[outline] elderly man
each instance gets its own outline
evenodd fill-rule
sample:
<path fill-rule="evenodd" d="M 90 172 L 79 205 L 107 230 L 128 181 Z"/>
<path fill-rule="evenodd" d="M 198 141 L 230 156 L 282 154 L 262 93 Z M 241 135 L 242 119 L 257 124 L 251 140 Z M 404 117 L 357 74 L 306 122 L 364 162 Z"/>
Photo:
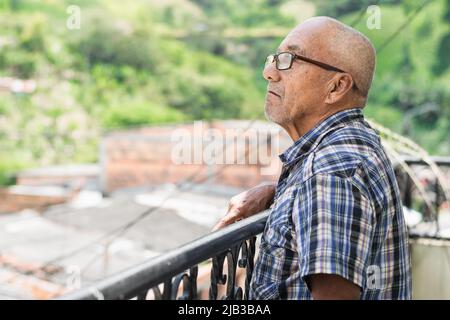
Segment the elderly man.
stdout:
<path fill-rule="evenodd" d="M 282 172 L 277 185 L 261 185 L 232 198 L 227 215 L 217 224 L 216 229 L 271 207 L 271 211 L 260 243 L 259 252 L 251 282 L 250 299 L 411 299 L 410 261 L 407 234 L 398 187 L 392 166 L 381 145 L 379 135 L 364 119 L 362 111 L 365 105 L 375 69 L 375 50 L 369 40 L 359 32 L 333 19 L 326 17 L 314 17 L 300 24 L 289 33 L 278 48 L 278 53 L 268 56 L 263 74 L 268 83 L 265 110 L 268 118 L 285 129 L 294 142 L 280 157 L 283 164 Z"/>

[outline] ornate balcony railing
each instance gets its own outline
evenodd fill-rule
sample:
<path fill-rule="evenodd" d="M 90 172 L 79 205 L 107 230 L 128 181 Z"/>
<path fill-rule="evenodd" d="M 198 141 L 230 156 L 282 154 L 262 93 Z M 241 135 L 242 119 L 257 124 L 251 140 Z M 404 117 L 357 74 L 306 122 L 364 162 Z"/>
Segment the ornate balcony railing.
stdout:
<path fill-rule="evenodd" d="M 268 215 L 268 210 L 259 214 L 233 224 L 223 229 L 200 238 L 171 251 L 160 255 L 142 264 L 119 273 L 88 287 L 72 292 L 60 297 L 59 299 L 81 300 L 90 299 L 146 299 L 151 292 L 154 299 L 199 299 L 197 287 L 198 265 L 211 259 L 211 265 L 209 299 L 230 299 L 234 300 L 247 299 L 250 281 L 254 265 L 256 236 L 263 232 Z M 411 196 L 413 186 L 408 179 L 399 180 L 399 185 L 402 192 L 404 205 L 410 207 L 412 201 Z M 450 167 L 450 158 L 437 157 L 433 159 L 438 166 Z M 436 180 L 433 188 L 436 194 L 434 206 L 439 206 L 441 191 Z M 409 165 L 425 165 L 423 161 L 413 158 L 405 158 L 405 162 Z M 238 271 L 245 273 L 245 281 L 242 288 L 235 279 Z M 226 291 L 224 295 L 219 295 L 218 286 L 226 286 Z"/>
<path fill-rule="evenodd" d="M 199 264 L 212 258 L 211 281 L 209 292 L 209 299 L 229 299 L 234 300 L 247 299 L 248 295 L 249 285 L 254 264 L 256 236 L 263 231 L 268 215 L 268 210 L 207 235 L 184 245 L 167 253 L 158 256 L 142 264 L 119 273 L 99 282 L 92 286 L 78 290 L 60 297 L 60 299 L 81 300 L 104 299 L 145 299 L 151 290 L 155 299 L 197 299 L 197 277 Z M 244 288 L 238 286 L 236 282 L 236 273 L 238 269 L 245 270 L 245 283 Z M 226 292 L 224 296 L 218 297 L 218 285 L 226 285 Z M 226 265 L 227 273 L 223 274 Z M 159 287 L 163 284 L 162 293 Z"/>

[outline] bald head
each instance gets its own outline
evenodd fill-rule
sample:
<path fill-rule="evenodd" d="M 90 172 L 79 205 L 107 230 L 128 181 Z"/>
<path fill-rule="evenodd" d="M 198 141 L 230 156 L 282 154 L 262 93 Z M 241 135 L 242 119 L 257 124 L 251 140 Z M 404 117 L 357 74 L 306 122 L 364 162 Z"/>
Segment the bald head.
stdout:
<path fill-rule="evenodd" d="M 358 94 L 366 99 L 370 88 L 374 74 L 376 59 L 376 54 L 375 49 L 369 39 L 358 31 L 332 18 L 326 17 L 313 17 L 303 22 L 293 29 L 286 38 L 292 43 L 297 43 L 301 50 L 307 56 L 325 62 L 349 73 L 352 77 L 358 89 Z"/>
<path fill-rule="evenodd" d="M 369 40 L 358 31 L 334 19 L 327 17 L 314 17 L 303 22 L 294 28 L 283 40 L 278 48 L 279 53 L 286 52 L 291 54 L 275 55 L 268 59 L 263 71 L 263 76 L 268 82 L 265 108 L 266 116 L 272 121 L 281 125 L 295 141 L 315 125 L 327 117 L 339 111 L 357 107 L 361 108 L 365 107 L 375 68 L 375 49 Z M 293 54 L 297 55 L 297 59 L 292 59 Z"/>

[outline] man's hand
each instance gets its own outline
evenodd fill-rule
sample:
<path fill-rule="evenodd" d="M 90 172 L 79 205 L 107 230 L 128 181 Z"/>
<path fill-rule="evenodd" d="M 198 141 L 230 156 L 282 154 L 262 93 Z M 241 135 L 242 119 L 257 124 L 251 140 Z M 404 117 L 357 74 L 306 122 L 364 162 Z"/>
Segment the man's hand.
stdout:
<path fill-rule="evenodd" d="M 228 205 L 228 210 L 226 214 L 212 230 L 215 231 L 235 222 L 258 213 L 269 208 L 274 198 L 276 183 L 264 183 L 266 184 L 261 184 L 237 195 L 231 198 Z"/>

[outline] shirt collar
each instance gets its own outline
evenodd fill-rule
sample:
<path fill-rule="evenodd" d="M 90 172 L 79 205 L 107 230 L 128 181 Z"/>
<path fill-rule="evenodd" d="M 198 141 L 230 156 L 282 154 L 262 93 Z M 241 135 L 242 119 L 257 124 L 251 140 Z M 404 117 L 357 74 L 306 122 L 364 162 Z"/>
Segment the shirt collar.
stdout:
<path fill-rule="evenodd" d="M 360 120 L 364 119 L 362 109 L 360 108 L 354 108 L 348 109 L 336 113 L 323 120 L 310 130 L 279 156 L 283 164 L 287 165 L 291 164 L 300 157 L 308 154 L 317 147 L 323 136 L 330 131 L 338 127 L 342 127 L 351 122 L 356 120 Z"/>

